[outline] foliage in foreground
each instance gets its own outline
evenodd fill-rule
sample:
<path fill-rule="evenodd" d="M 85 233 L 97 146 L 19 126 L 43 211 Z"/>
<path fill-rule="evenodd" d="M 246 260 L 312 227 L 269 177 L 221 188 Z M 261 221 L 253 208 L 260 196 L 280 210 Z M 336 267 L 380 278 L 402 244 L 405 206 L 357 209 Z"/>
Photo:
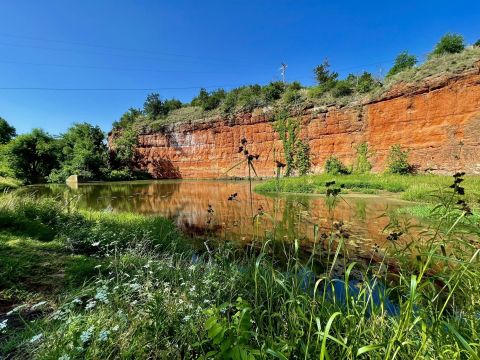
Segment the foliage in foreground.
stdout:
<path fill-rule="evenodd" d="M 35 305 L 28 301 L 0 318 L 2 343 L 0 353 L 16 358 L 65 359 L 101 358 L 216 358 L 220 359 L 359 358 L 385 359 L 418 357 L 451 359 L 476 358 L 479 350 L 480 273 L 478 263 L 478 227 L 467 235 L 455 231 L 456 218 L 469 216 L 459 201 L 463 199 L 461 177 L 456 177 L 449 199 L 437 209 L 452 225 L 448 233 L 437 232 L 435 227 L 421 235 L 414 232 L 410 238 L 408 225 L 393 224 L 389 232 L 390 245 L 374 253 L 375 263 L 351 262 L 347 260 L 348 239 L 333 232 L 319 233 L 307 260 L 300 260 L 301 244 L 297 241 L 277 247 L 275 239 L 266 242 L 258 250 L 242 252 L 223 246 L 201 253 L 175 246 L 182 240 L 168 222 L 150 217 L 77 212 L 51 199 L 40 201 L 10 195 L 1 199 L 0 213 L 3 218 L 15 216 L 25 222 L 33 221 L 52 230 L 51 237 L 71 246 L 71 238 L 79 227 L 66 227 L 59 224 L 90 224 L 76 240 L 87 244 L 74 247 L 80 253 L 86 250 L 101 264 L 92 282 L 67 290 L 58 302 L 37 297 Z M 5 229 L 21 237 L 35 236 L 23 227 Z M 143 231 L 157 228 L 158 221 L 169 231 Z M 334 208 L 336 193 L 327 199 Z M 257 221 L 265 221 L 267 214 L 258 214 Z M 414 241 L 401 241 L 402 236 Z M 47 244 L 50 237 L 41 239 Z M 32 311 L 37 314 L 32 322 Z"/>

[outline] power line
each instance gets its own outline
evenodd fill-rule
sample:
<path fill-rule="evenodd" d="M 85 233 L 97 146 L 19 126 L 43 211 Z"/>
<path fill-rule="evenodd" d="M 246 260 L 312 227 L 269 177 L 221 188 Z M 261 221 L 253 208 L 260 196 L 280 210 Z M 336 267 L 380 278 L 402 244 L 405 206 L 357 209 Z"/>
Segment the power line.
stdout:
<path fill-rule="evenodd" d="M 186 73 L 209 74 L 240 74 L 238 73 L 227 72 L 209 71 L 202 71 L 176 70 L 171 69 L 163 70 L 154 69 L 136 68 L 122 68 L 107 66 L 86 65 L 68 64 L 58 64 L 42 63 L 24 62 L 18 61 L 0 60 L 0 63 L 18 65 L 44 66 L 49 67 L 74 68 L 100 69 L 103 70 L 126 71 L 156 72 L 159 73 L 173 73 L 177 72 Z"/>

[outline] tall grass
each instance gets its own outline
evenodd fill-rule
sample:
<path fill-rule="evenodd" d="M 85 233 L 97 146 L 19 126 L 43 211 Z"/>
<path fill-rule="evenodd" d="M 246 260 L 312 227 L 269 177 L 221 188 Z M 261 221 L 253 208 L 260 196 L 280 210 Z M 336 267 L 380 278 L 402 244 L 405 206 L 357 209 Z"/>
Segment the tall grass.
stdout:
<path fill-rule="evenodd" d="M 371 260 L 350 261 L 347 250 L 348 238 L 345 231 L 334 231 L 335 218 L 331 218 L 332 232 L 322 233 L 315 227 L 316 241 L 307 259 L 301 254 L 302 244 L 295 240 L 289 245 L 274 238 L 246 251 L 222 245 L 202 251 L 166 247 L 150 247 L 150 234 L 146 246 L 141 246 L 143 239 L 138 237 L 138 246 L 114 247 L 114 251 L 100 251 L 103 269 L 93 281 L 65 294 L 53 309 L 34 321 L 25 320 L 25 326 L 10 329 L 7 324 L 0 352 L 8 353 L 14 358 L 65 359 L 156 358 L 164 359 L 187 358 L 245 359 L 423 359 L 428 358 L 453 359 L 478 358 L 480 347 L 480 310 L 479 229 L 470 229 L 468 234 L 456 229 L 460 218 L 471 216 L 459 208 L 460 194 L 452 192 L 437 208 L 440 219 L 410 242 L 396 240 L 403 235 L 392 225 L 390 246 L 373 251 Z M 115 219 L 112 215 L 77 213 L 62 211 L 62 217 L 79 216 L 104 225 Z M 338 192 L 330 184 L 328 201 L 332 211 L 338 201 Z M 98 233 L 92 227 L 83 234 L 86 242 Z M 167 243 L 168 233 L 158 234 L 158 242 Z M 261 221 L 269 214 L 259 214 L 254 221 Z M 133 216 L 135 227 L 145 224 Z M 127 230 L 116 238 L 129 237 Z M 26 309 L 19 309 L 20 317 Z"/>
<path fill-rule="evenodd" d="M 301 177 L 288 177 L 277 180 L 276 179 L 268 180 L 256 186 L 255 191 L 266 193 L 275 193 L 278 188 L 280 192 L 324 194 L 326 190 L 325 184 L 330 181 L 335 181 L 342 184 L 347 191 L 371 194 L 383 191 L 395 193 L 400 193 L 401 198 L 406 200 L 437 203 L 442 195 L 448 192 L 451 184 L 451 177 L 436 175 L 417 175 L 413 176 L 386 174 L 362 174 L 340 175 L 321 174 Z M 480 197 L 480 176 L 467 176 L 465 180 L 466 198 L 471 202 L 476 203 Z"/>

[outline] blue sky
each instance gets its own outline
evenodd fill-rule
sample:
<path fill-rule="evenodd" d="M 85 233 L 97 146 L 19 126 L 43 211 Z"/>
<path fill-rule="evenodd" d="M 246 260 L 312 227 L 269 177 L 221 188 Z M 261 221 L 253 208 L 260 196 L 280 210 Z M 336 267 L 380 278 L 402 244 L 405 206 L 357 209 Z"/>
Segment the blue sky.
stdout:
<path fill-rule="evenodd" d="M 282 0 L 270 1 L 208 1 L 178 0 L 174 1 L 120 0 L 45 1 L 1 0 L 0 55 L 0 103 L 0 115 L 16 127 L 20 134 L 40 126 L 54 135 L 65 131 L 72 123 L 84 121 L 99 125 L 108 132 L 111 123 L 130 107 L 141 107 L 149 90 L 96 90 L 92 91 L 58 90 L 28 90 L 11 88 L 92 89 L 157 89 L 163 98 L 175 97 L 189 102 L 201 86 L 211 89 L 222 87 L 227 89 L 249 83 L 264 83 L 281 78 L 278 69 L 282 60 L 288 64 L 287 81 L 298 80 L 307 85 L 313 84 L 312 68 L 327 57 L 333 68 L 343 75 L 367 70 L 379 75 L 386 72 L 399 52 L 406 50 L 422 58 L 445 32 L 462 33 L 468 44 L 480 39 L 480 1 L 355 1 L 351 0 L 337 1 Z"/>

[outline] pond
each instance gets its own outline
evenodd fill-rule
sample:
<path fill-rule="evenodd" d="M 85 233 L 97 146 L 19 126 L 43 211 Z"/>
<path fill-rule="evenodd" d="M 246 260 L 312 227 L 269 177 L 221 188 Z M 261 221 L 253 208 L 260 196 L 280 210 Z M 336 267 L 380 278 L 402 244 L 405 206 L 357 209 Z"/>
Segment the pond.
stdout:
<path fill-rule="evenodd" d="M 27 189 L 40 195 L 50 195 L 72 199 L 80 209 L 120 212 L 125 211 L 163 216 L 170 219 L 187 234 L 197 237 L 205 237 L 228 240 L 245 244 L 266 238 L 290 242 L 297 240 L 302 248 L 308 250 L 320 236 L 334 232 L 342 235 L 345 239 L 346 248 L 356 257 L 369 259 L 388 243 L 385 227 L 393 221 L 399 221 L 398 209 L 411 203 L 393 198 L 375 195 L 343 195 L 338 198 L 334 207 L 329 206 L 326 196 L 293 194 L 268 195 L 252 192 L 250 197 L 250 185 L 248 181 L 190 180 L 162 180 L 160 181 L 146 181 L 80 184 L 73 189 L 64 185 L 52 185 L 32 186 Z M 401 221 L 409 221 L 403 217 Z"/>

